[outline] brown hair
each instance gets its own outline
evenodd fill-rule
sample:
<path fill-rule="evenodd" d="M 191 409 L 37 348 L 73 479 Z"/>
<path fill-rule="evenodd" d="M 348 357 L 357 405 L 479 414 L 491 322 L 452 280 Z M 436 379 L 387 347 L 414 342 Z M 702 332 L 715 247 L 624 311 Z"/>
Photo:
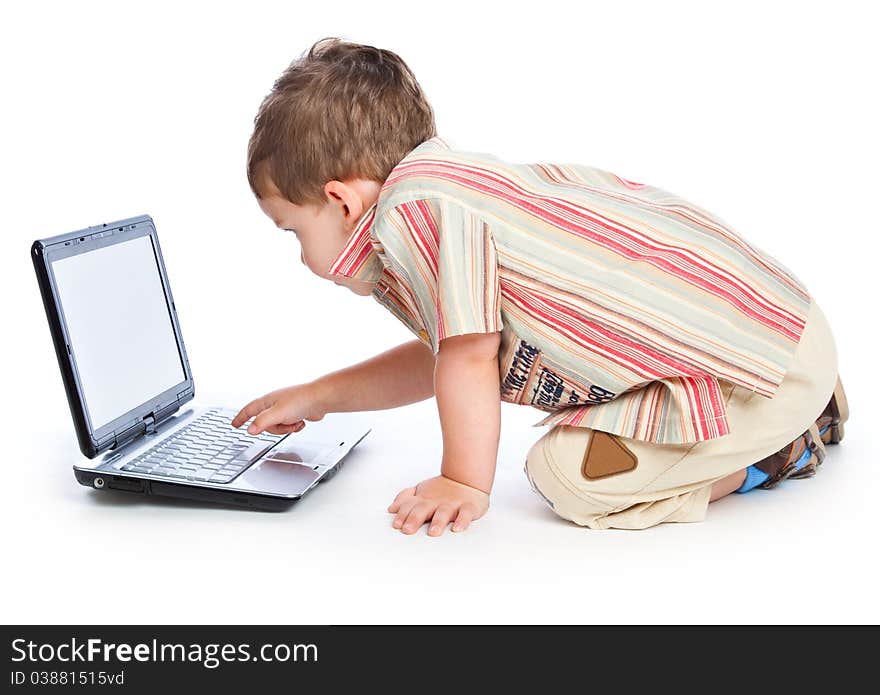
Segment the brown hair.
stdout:
<path fill-rule="evenodd" d="M 410 69 L 395 52 L 331 37 L 318 41 L 285 69 L 259 107 L 247 151 L 247 176 L 252 192 L 260 199 L 262 177 L 267 175 L 286 199 L 295 204 L 323 205 L 327 200 L 323 188 L 327 181 L 360 178 L 384 182 L 393 168 L 410 150 L 436 134 L 433 110 Z"/>

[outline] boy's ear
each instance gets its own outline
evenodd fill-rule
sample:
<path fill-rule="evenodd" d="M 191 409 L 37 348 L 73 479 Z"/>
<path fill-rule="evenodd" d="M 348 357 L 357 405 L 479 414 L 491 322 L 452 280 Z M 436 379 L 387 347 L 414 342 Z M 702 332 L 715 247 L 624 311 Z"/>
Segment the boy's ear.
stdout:
<path fill-rule="evenodd" d="M 347 224 L 353 225 L 364 211 L 364 206 L 362 201 L 356 190 L 351 186 L 342 181 L 332 180 L 326 183 L 324 187 L 324 191 L 329 200 L 342 204 L 347 218 Z"/>

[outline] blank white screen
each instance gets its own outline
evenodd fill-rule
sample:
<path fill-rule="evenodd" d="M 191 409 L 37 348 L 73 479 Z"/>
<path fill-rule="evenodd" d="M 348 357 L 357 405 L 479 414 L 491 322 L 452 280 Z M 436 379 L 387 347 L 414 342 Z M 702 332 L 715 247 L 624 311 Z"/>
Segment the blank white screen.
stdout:
<path fill-rule="evenodd" d="M 52 266 L 91 423 L 95 430 L 184 380 L 185 375 L 178 350 L 155 256 L 149 236 L 144 236 L 55 261 Z"/>

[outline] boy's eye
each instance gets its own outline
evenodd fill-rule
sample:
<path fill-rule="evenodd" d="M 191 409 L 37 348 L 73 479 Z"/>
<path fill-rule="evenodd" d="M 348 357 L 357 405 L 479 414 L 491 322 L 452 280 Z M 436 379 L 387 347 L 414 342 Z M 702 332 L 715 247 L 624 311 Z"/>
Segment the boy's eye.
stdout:
<path fill-rule="evenodd" d="M 296 234 L 296 232 L 294 229 L 288 228 L 283 228 L 283 232 L 284 231 L 290 232 Z"/>

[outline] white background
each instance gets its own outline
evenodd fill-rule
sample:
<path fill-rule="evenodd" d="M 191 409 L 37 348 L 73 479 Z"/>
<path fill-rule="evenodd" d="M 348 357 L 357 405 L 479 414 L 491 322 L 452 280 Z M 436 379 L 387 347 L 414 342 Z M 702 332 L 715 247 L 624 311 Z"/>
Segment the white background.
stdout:
<path fill-rule="evenodd" d="M 2 206 L 3 385 L 2 620 L 6 622 L 192 623 L 878 621 L 877 495 L 880 470 L 875 445 L 877 184 L 876 32 L 861 3 L 837 2 L 821 10 L 810 3 L 537 3 L 299 3 L 274 4 L 20 3 L 0 15 Z M 804 280 L 832 323 L 852 413 L 843 444 L 833 449 L 816 477 L 713 502 L 703 523 L 661 525 L 645 531 L 591 531 L 558 519 L 529 488 L 521 469 L 527 447 L 546 429 L 530 427 L 541 411 L 505 404 L 497 479 L 490 513 L 464 534 L 406 536 L 392 529 L 386 507 L 400 489 L 438 473 L 441 450 L 434 400 L 395 410 L 356 414 L 374 426 L 340 474 L 285 514 L 266 514 L 92 491 L 75 484 L 71 471 L 77 446 L 28 251 L 32 239 L 147 212 L 156 220 L 201 403 L 237 406 L 266 391 L 315 377 L 413 338 L 403 325 L 373 300 L 306 274 L 293 235 L 280 233 L 259 210 L 245 182 L 245 148 L 257 106 L 283 68 L 315 41 L 329 34 L 394 50 L 409 63 L 435 108 L 439 133 L 457 146 L 520 161 L 580 162 L 671 190 L 716 213 Z"/>

